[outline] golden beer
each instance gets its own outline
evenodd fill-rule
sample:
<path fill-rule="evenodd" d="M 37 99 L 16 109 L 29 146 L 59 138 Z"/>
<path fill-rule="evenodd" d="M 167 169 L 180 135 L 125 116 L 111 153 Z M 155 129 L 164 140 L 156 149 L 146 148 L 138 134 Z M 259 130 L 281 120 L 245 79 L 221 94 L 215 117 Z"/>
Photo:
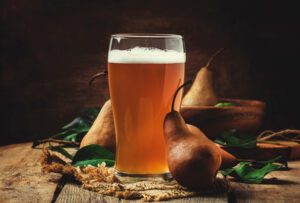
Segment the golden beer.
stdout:
<path fill-rule="evenodd" d="M 136 48 L 132 50 L 124 50 L 110 51 L 109 56 L 108 70 L 109 78 L 109 86 L 112 103 L 115 124 L 116 136 L 116 161 L 115 168 L 120 172 L 124 174 L 145 175 L 165 174 L 169 173 L 166 154 L 166 148 L 163 131 L 163 123 L 166 114 L 170 111 L 173 97 L 176 90 L 184 81 L 184 69 L 185 55 L 182 54 L 154 49 Z M 175 102 L 175 109 L 179 111 L 182 93 L 180 92 Z"/>

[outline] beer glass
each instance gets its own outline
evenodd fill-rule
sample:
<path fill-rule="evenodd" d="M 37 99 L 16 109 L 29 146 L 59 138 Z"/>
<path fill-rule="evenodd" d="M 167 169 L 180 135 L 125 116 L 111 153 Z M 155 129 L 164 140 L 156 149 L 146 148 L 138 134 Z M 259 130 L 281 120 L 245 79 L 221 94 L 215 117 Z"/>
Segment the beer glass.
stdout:
<path fill-rule="evenodd" d="M 116 34 L 111 36 L 108 58 L 109 87 L 112 104 L 116 134 L 116 161 L 115 168 L 120 176 L 142 177 L 155 176 L 163 176 L 169 174 L 163 128 L 164 117 L 170 111 L 173 97 L 176 90 L 184 81 L 184 73 L 186 56 L 182 37 L 180 35 L 168 34 Z M 182 92 L 177 95 L 174 108 L 178 111 L 180 107 Z"/>

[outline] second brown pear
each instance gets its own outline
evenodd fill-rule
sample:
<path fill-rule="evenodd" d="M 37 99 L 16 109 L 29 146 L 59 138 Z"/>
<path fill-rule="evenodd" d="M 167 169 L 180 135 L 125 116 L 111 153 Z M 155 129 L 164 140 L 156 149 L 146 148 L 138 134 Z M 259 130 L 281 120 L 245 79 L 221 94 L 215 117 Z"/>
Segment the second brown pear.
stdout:
<path fill-rule="evenodd" d="M 182 105 L 187 106 L 213 106 L 218 102 L 218 98 L 215 92 L 213 84 L 213 74 L 211 69 L 210 68 L 212 62 L 215 58 L 217 56 L 225 49 L 223 48 L 219 50 L 212 56 L 211 56 L 206 65 L 199 70 L 190 89 L 189 90 L 183 98 L 182 103 Z"/>

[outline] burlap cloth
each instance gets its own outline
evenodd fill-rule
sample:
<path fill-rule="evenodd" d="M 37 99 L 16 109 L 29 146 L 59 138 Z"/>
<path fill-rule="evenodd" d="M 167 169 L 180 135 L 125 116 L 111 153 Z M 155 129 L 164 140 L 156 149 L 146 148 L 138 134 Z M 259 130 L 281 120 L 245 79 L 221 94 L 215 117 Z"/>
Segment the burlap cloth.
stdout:
<path fill-rule="evenodd" d="M 45 150 L 41 159 L 42 169 L 45 172 L 51 172 L 60 173 L 74 178 L 81 184 L 83 188 L 104 195 L 114 196 L 119 198 L 130 199 L 140 199 L 146 201 L 160 201 L 188 197 L 225 193 L 229 191 L 230 189 L 229 181 L 225 179 L 222 175 L 218 174 L 217 179 L 213 187 L 206 190 L 196 191 L 191 191 L 181 186 L 174 180 L 169 180 L 167 181 L 160 178 L 152 178 L 149 180 L 145 180 L 134 182 L 123 181 L 115 175 L 116 171 L 112 168 L 106 167 L 104 163 L 96 167 L 92 166 L 82 167 L 73 167 L 70 163 L 70 161 L 58 153 L 49 150 Z"/>

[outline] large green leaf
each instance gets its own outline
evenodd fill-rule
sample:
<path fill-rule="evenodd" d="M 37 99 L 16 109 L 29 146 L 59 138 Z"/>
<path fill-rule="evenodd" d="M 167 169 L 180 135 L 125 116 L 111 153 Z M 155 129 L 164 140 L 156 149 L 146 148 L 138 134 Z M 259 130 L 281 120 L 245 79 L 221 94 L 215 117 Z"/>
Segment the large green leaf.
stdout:
<path fill-rule="evenodd" d="M 221 136 L 216 139 L 215 142 L 224 146 L 231 147 L 237 147 L 250 149 L 255 147 L 257 142 L 256 136 L 249 134 L 241 134 L 237 132 L 234 130 L 226 132 L 225 132 L 221 134 Z"/>
<path fill-rule="evenodd" d="M 98 145 L 94 144 L 90 145 L 89 145 L 82 148 L 76 153 L 72 161 L 72 164 L 76 166 L 82 165 L 80 166 L 82 166 L 90 164 L 91 165 L 96 165 L 102 162 L 104 162 L 107 164 L 105 165 L 110 165 L 110 166 L 114 164 L 115 155 L 111 152 Z"/>
<path fill-rule="evenodd" d="M 255 184 L 261 183 L 266 175 L 272 171 L 277 170 L 283 167 L 282 161 L 282 157 L 280 156 L 268 161 L 248 162 L 240 162 L 238 165 L 234 167 L 229 169 L 225 169 L 220 171 L 223 175 L 228 175 L 233 177 L 246 183 L 257 183 Z M 276 163 L 274 162 L 280 162 L 280 164 Z"/>
<path fill-rule="evenodd" d="M 75 166 L 85 166 L 89 165 L 96 166 L 101 163 L 105 162 L 106 166 L 110 167 L 114 165 L 115 161 L 114 160 L 114 154 L 111 152 L 104 149 L 98 145 L 90 145 L 81 149 L 77 151 L 74 157 L 63 148 L 64 147 L 58 146 L 52 146 L 50 145 L 49 149 L 53 151 L 57 152 L 72 160 L 72 164 Z"/>
<path fill-rule="evenodd" d="M 77 141 L 79 142 L 88 131 L 96 118 L 100 110 L 99 108 L 89 108 L 84 111 L 83 111 L 79 117 L 77 117 L 68 124 L 67 124 L 61 128 L 61 132 L 58 133 L 53 136 L 52 137 L 52 138 L 65 140 L 70 141 Z"/>

